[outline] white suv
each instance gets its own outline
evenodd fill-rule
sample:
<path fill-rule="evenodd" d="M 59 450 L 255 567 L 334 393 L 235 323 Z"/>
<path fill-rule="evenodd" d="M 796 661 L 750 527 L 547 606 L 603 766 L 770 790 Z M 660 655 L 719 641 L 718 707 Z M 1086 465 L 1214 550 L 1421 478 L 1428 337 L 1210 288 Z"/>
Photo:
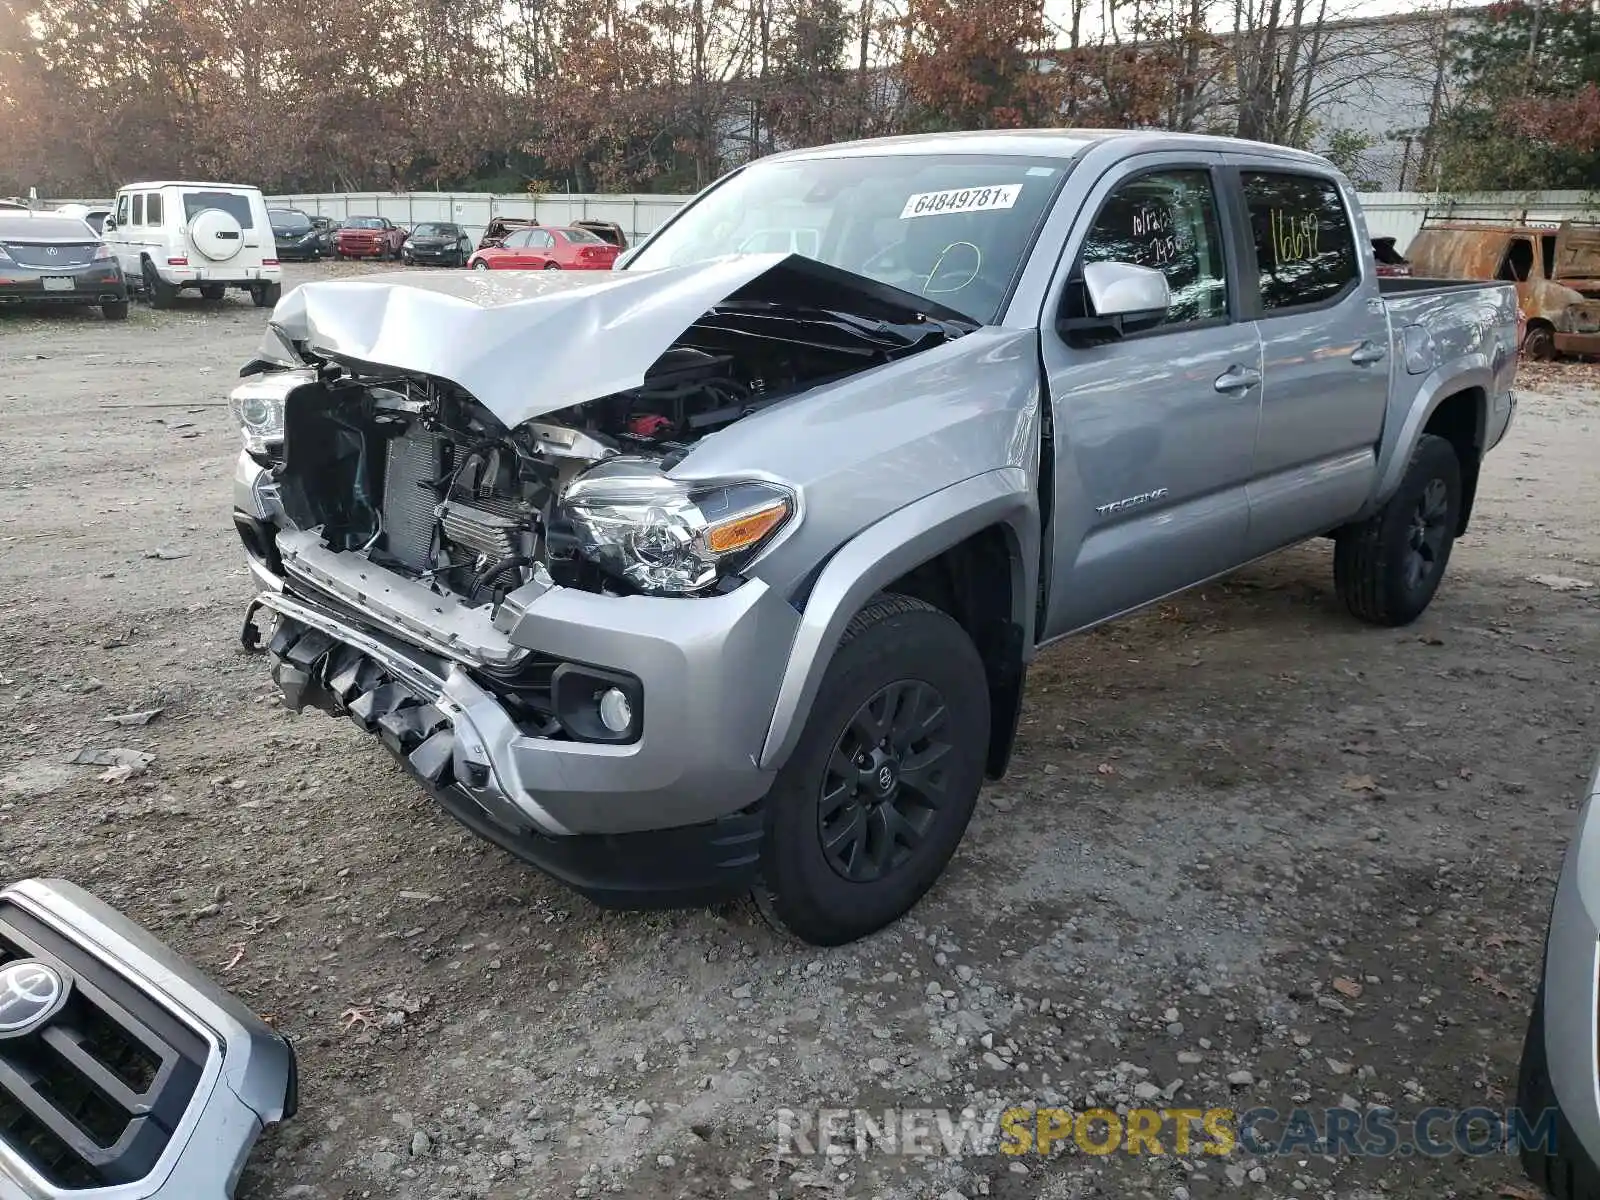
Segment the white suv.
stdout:
<path fill-rule="evenodd" d="M 227 287 L 246 289 L 258 308 L 275 305 L 281 294 L 282 273 L 264 198 L 256 187 L 222 183 L 152 182 L 126 185 L 118 191 L 112 216 L 105 225 L 104 240 L 115 250 L 130 285 L 141 289 L 156 309 L 170 306 L 182 288 L 195 287 L 206 299 L 221 299 Z"/>

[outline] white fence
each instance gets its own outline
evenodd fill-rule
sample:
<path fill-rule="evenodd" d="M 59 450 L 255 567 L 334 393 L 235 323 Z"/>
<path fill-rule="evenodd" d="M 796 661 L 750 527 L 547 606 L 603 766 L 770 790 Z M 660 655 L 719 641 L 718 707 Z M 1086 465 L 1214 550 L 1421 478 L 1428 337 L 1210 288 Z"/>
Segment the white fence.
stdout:
<path fill-rule="evenodd" d="M 268 204 L 339 218 L 357 215 L 381 215 L 408 227 L 424 221 L 451 221 L 465 226 L 475 241 L 493 216 L 531 217 L 546 225 L 560 225 L 584 218 L 611 222 L 621 226 L 632 245 L 664 223 L 690 196 L 641 194 L 516 195 L 512 194 L 415 192 L 411 193 L 338 193 L 273 196 Z M 1600 192 L 1554 191 L 1546 192 L 1446 195 L 1410 192 L 1364 194 L 1361 198 L 1371 237 L 1394 237 L 1402 252 L 1422 224 L 1424 217 L 1449 215 L 1541 221 L 1552 221 L 1585 216 L 1600 218 Z"/>
<path fill-rule="evenodd" d="M 1395 237 L 1397 245 L 1403 252 L 1422 225 L 1424 218 L 1450 216 L 1547 222 L 1583 217 L 1600 218 L 1600 194 L 1577 191 L 1445 195 L 1409 192 L 1401 193 L 1367 193 L 1360 197 L 1371 237 Z"/>
<path fill-rule="evenodd" d="M 534 217 L 543 225 L 559 225 L 584 218 L 618 223 L 632 245 L 665 222 L 690 197 L 674 195 L 561 195 L 531 196 L 464 193 L 340 194 L 273 196 L 268 203 L 328 216 L 381 215 L 407 227 L 423 220 L 452 221 L 465 226 L 476 241 L 492 216 Z M 1402 252 L 1427 217 L 1447 215 L 1549 221 L 1583 216 L 1600 217 L 1600 193 L 1556 192 L 1459 195 L 1416 193 L 1368 193 L 1361 197 L 1371 237 L 1394 237 Z"/>
<path fill-rule="evenodd" d="M 325 215 L 341 219 L 352 215 L 382 216 L 408 228 L 424 221 L 452 222 L 464 226 L 476 242 L 492 217 L 530 217 L 547 226 L 558 226 L 585 219 L 610 222 L 621 226 L 631 246 L 660 226 L 690 198 L 686 196 L 647 194 L 502 195 L 483 193 L 342 193 L 275 196 L 267 198 L 270 206 L 296 208 L 313 215 Z"/>

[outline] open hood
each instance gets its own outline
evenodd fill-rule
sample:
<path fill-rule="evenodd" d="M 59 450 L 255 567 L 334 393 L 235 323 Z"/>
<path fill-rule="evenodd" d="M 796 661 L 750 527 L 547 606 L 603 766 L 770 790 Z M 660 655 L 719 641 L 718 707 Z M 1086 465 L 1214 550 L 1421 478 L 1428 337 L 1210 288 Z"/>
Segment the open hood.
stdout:
<path fill-rule="evenodd" d="M 977 327 L 974 321 L 929 299 L 796 255 L 745 255 L 653 271 L 591 272 L 465 272 L 423 276 L 410 272 L 304 284 L 281 299 L 270 323 L 278 336 L 337 361 L 442 379 L 462 388 L 510 428 L 536 417 L 641 385 L 652 366 L 689 327 L 718 306 L 731 305 L 743 316 L 782 322 L 788 313 L 830 316 L 834 337 L 872 343 L 913 344 L 924 332 L 955 336 Z M 261 357 L 270 360 L 276 336 L 270 332 Z"/>

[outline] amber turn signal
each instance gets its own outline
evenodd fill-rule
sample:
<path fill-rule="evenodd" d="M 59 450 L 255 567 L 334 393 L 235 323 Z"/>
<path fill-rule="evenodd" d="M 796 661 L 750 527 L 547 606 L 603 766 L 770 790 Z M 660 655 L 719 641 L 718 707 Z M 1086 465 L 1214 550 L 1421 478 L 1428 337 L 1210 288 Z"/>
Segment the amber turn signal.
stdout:
<path fill-rule="evenodd" d="M 780 525 L 789 515 L 789 503 L 785 500 L 779 500 L 763 508 L 710 526 L 706 532 L 706 544 L 712 553 L 720 556 L 748 548 L 758 543 Z"/>

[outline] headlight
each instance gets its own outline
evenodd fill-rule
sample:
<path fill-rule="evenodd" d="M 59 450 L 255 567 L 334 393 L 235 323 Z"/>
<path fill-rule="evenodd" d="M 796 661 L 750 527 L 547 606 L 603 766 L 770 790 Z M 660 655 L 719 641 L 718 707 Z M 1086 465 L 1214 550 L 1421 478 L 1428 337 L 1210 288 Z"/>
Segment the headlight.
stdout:
<path fill-rule="evenodd" d="M 229 399 L 230 409 L 240 425 L 244 448 L 252 454 L 264 454 L 283 442 L 285 405 L 288 394 L 297 388 L 314 381 L 314 374 L 307 370 L 272 372 L 250 378 L 233 389 Z"/>
<path fill-rule="evenodd" d="M 574 479 L 563 494 L 564 509 L 575 530 L 581 553 L 611 574 L 649 593 L 690 594 L 712 586 L 721 574 L 747 561 L 790 520 L 796 507 L 791 493 L 772 484 L 751 481 L 698 489 L 666 476 L 655 462 L 644 458 L 618 457 L 603 461 Z"/>

